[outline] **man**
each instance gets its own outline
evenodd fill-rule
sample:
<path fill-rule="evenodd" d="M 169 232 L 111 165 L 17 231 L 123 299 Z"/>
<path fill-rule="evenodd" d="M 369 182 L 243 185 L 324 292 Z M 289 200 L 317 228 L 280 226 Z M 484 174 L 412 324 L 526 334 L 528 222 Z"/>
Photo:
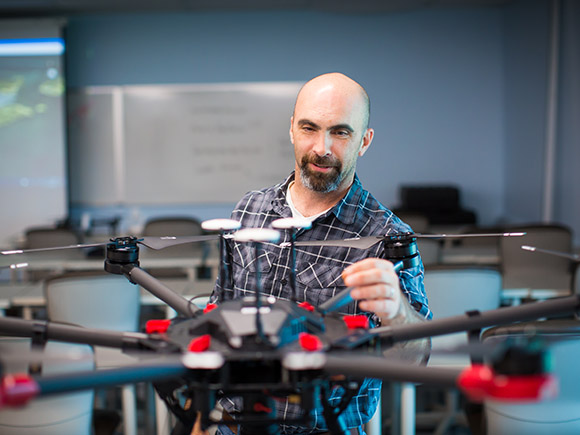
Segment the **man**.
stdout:
<path fill-rule="evenodd" d="M 290 136 L 295 152 L 295 170 L 285 181 L 275 186 L 246 194 L 233 210 L 232 219 L 240 221 L 246 228 L 268 228 L 274 220 L 287 217 L 304 217 L 312 222 L 312 229 L 298 231 L 296 240 L 322 240 L 405 232 L 411 229 L 365 191 L 355 173 L 357 159 L 365 154 L 372 143 L 374 131 L 368 127 L 370 107 L 368 94 L 357 82 L 340 73 L 330 73 L 316 77 L 305 84 L 299 92 L 291 119 Z M 422 321 L 430 316 L 423 284 L 423 265 L 403 270 L 399 276 L 394 272 L 392 263 L 381 258 L 383 246 L 379 243 L 367 250 L 338 247 L 299 247 L 296 252 L 297 287 L 302 300 L 318 306 L 346 287 L 352 287 L 351 295 L 355 302 L 346 307 L 344 312 L 350 314 L 366 312 L 371 314 L 375 324 L 387 325 Z M 290 249 L 279 244 L 264 244 L 259 263 L 255 259 L 253 246 L 229 241 L 227 261 L 232 269 L 231 282 L 217 284 L 210 301 L 218 303 L 238 295 L 254 294 L 259 274 L 263 291 L 278 298 L 290 299 Z M 344 413 L 346 424 L 351 428 L 359 427 L 371 418 L 375 411 L 380 394 L 380 381 L 370 379 L 365 382 Z M 313 426 L 307 429 L 281 424 L 280 433 L 325 433 L 327 429 L 320 409 L 313 416 Z M 277 408 L 277 416 L 290 419 L 300 412 L 298 406 L 282 401 Z M 419 359 L 428 353 L 429 340 L 420 340 L 402 345 L 419 349 Z M 227 399 L 223 403 L 227 412 L 234 415 L 240 405 Z M 333 404 L 340 399 L 340 391 L 329 399 Z M 283 234 L 283 242 L 289 241 L 289 234 Z M 229 428 L 221 427 L 222 433 L 227 434 Z"/>

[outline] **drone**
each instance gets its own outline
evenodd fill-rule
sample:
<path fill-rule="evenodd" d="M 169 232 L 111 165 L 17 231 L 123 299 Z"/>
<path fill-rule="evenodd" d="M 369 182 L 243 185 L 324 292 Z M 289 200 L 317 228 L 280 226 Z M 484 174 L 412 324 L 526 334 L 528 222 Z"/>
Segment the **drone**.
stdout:
<path fill-rule="evenodd" d="M 221 397 L 241 397 L 244 405 L 234 422 L 241 425 L 241 433 L 275 433 L 279 423 L 308 425 L 310 412 L 321 402 L 329 432 L 339 435 L 347 433 L 342 413 L 365 378 L 378 378 L 387 381 L 418 382 L 460 390 L 473 400 L 536 400 L 554 392 L 555 379 L 544 362 L 545 348 L 508 343 L 496 352 L 491 364 L 478 363 L 462 370 L 409 365 L 408 361 L 384 358 L 382 352 L 400 342 L 459 332 L 478 331 L 485 327 L 574 313 L 580 308 L 580 296 L 573 296 L 457 316 L 414 324 L 373 327 L 366 314 L 343 316 L 338 310 L 352 300 L 348 288 L 317 307 L 300 301 L 297 293 L 289 300 L 276 299 L 257 288 L 254 296 L 239 297 L 200 309 L 139 267 L 139 244 L 151 249 L 161 249 L 178 244 L 219 240 L 221 256 L 228 237 L 240 243 L 254 243 L 257 261 L 261 243 L 277 243 L 282 230 L 292 232 L 289 245 L 294 262 L 296 246 L 317 245 L 336 245 L 364 248 L 383 242 L 387 258 L 393 262 L 396 271 L 418 264 L 417 237 L 441 238 L 449 236 L 402 233 L 374 237 L 308 242 L 296 242 L 296 231 L 310 224 L 299 219 L 282 219 L 275 222 L 272 229 L 241 229 L 238 221 L 215 219 L 203 223 L 204 229 L 220 234 L 189 237 L 119 237 L 102 244 L 79 245 L 31 250 L 1 251 L 2 256 L 51 250 L 106 246 L 105 271 L 123 276 L 156 296 L 177 312 L 176 318 L 147 321 L 145 332 L 133 333 L 91 329 L 45 321 L 0 317 L 0 335 L 30 337 L 38 345 L 54 340 L 118 348 L 144 358 L 139 362 L 122 368 L 54 375 L 9 374 L 2 377 L 0 384 L 0 408 L 23 406 L 36 397 L 136 382 L 151 382 L 159 395 L 183 427 L 190 432 L 198 414 L 203 429 L 213 424 L 232 424 L 228 421 L 213 419 L 210 414 Z M 283 420 L 274 413 L 273 401 L 290 396 L 305 412 L 293 420 Z M 339 404 L 331 405 L 326 399 L 335 387 L 342 387 L 345 392 Z M 222 258 L 219 274 L 224 281 L 230 272 Z M 466 236 L 519 236 L 525 233 L 498 233 Z M 296 286 L 293 269 L 290 286 Z"/>

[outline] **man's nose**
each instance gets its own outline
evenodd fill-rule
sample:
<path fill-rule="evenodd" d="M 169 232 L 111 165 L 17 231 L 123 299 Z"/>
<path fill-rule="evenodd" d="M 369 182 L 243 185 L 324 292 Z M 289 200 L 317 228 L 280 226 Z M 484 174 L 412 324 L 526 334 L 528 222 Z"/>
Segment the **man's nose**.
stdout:
<path fill-rule="evenodd" d="M 322 156 L 326 156 L 331 155 L 332 142 L 329 134 L 320 133 L 316 139 L 313 150 L 317 155 Z"/>

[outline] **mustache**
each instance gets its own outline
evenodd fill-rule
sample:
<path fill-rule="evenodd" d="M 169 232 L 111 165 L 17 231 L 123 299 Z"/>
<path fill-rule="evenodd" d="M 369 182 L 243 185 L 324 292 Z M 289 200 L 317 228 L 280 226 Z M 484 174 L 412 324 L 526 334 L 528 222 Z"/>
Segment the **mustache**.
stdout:
<path fill-rule="evenodd" d="M 304 155 L 301 162 L 303 166 L 309 163 L 316 164 L 314 165 L 325 167 L 334 167 L 341 168 L 341 163 L 336 157 L 330 156 L 320 156 L 316 154 L 312 154 L 310 155 Z"/>

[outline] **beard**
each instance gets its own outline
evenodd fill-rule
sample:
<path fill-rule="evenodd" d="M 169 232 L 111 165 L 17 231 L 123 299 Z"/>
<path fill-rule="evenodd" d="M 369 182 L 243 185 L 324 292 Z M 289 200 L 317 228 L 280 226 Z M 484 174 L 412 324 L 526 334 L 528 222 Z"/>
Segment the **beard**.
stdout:
<path fill-rule="evenodd" d="M 315 154 L 311 155 L 304 155 L 300 162 L 300 177 L 303 184 L 308 189 L 318 192 L 325 193 L 333 191 L 337 189 L 343 179 L 342 174 L 342 162 L 336 158 L 332 157 L 322 157 Z M 309 166 L 310 163 L 320 166 L 330 168 L 329 172 L 324 172 L 312 171 Z"/>

